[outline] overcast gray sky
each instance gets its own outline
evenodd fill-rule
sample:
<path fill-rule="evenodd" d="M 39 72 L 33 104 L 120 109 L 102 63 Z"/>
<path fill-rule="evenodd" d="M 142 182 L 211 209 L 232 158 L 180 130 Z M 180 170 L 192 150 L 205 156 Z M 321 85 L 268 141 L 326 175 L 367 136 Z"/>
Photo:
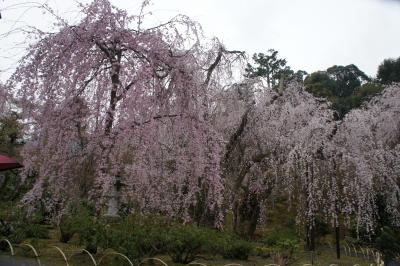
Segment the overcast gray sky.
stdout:
<path fill-rule="evenodd" d="M 333 65 L 345 65 L 353 63 L 369 75 L 374 76 L 379 63 L 386 58 L 396 58 L 400 56 L 400 1 L 395 0 L 209 0 L 153 0 L 148 10 L 153 12 L 154 17 L 161 22 L 179 13 L 187 15 L 201 23 L 207 37 L 217 36 L 230 49 L 243 50 L 251 54 L 255 52 L 265 52 L 269 49 L 273 48 L 279 51 L 280 55 L 288 60 L 288 64 L 294 69 L 303 69 L 309 72 L 325 69 Z M 34 8 L 35 3 L 22 0 L 0 0 L 0 10 L 3 17 L 0 22 L 0 79 L 7 77 L 12 70 L 26 45 L 23 35 L 17 31 L 10 34 L 4 34 L 11 30 L 18 29 L 22 26 L 33 26 L 45 29 L 49 27 L 50 17 Z M 41 3 L 47 3 L 61 15 L 71 20 L 76 19 L 77 15 L 76 1 L 70 0 L 50 0 L 46 1 L 36 0 Z M 115 5 L 125 9 L 132 14 L 136 14 L 141 1 L 135 0 L 110 0 Z"/>

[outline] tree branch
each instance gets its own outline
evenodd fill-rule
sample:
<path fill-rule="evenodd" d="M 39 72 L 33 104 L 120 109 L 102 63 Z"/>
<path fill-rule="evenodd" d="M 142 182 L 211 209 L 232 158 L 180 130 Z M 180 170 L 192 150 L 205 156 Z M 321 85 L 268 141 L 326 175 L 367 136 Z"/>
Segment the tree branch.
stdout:
<path fill-rule="evenodd" d="M 204 85 L 207 86 L 209 85 L 211 78 L 212 74 L 220 62 L 222 58 L 223 54 L 237 54 L 244 57 L 245 53 L 246 52 L 234 50 L 227 50 L 221 45 L 218 51 L 216 59 L 214 61 L 207 70 L 206 81 L 205 79 Z"/>

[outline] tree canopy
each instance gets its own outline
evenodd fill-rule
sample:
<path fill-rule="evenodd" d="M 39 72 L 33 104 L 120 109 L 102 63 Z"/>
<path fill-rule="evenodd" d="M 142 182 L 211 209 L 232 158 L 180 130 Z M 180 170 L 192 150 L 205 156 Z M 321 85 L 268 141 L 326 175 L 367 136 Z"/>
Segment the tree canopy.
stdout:
<path fill-rule="evenodd" d="M 393 82 L 400 82 L 400 57 L 396 59 L 386 59 L 379 65 L 377 74 L 377 78 L 381 83 L 385 84 L 389 84 Z"/>
<path fill-rule="evenodd" d="M 275 88 L 279 85 L 284 86 L 285 81 L 293 80 L 302 81 L 304 76 L 307 74 L 306 72 L 301 70 L 294 72 L 287 64 L 287 60 L 282 58 L 278 58 L 278 50 L 270 49 L 267 54 L 262 53 L 254 54 L 252 58 L 255 64 L 255 67 L 248 62 L 245 72 L 246 72 L 245 76 L 249 78 L 261 77 L 266 78 L 267 83 L 268 87 Z"/>
<path fill-rule="evenodd" d="M 22 109 L 22 118 L 29 123 L 29 140 L 23 149 L 25 176 L 38 175 L 33 190 L 24 197 L 25 202 L 38 202 L 53 212 L 58 212 L 72 198 L 88 196 L 102 204 L 111 196 L 114 186 L 120 183 L 118 194 L 121 201 L 132 202 L 141 210 L 158 210 L 169 215 L 190 219 L 195 215 L 212 214 L 218 223 L 224 187 L 220 176 L 218 155 L 221 149 L 221 143 L 207 119 L 210 86 L 218 84 L 211 74 L 222 70 L 218 64 L 238 52 L 230 52 L 217 42 L 209 48 L 201 44 L 198 39 L 199 29 L 197 24 L 184 16 L 178 16 L 165 24 L 147 29 L 140 28 L 142 16 L 132 16 L 114 7 L 106 0 L 97 0 L 83 8 L 84 17 L 78 25 L 61 24 L 60 31 L 53 33 L 42 33 L 40 41 L 32 46 L 7 85 L 18 89 L 17 97 Z M 201 200 L 207 203 L 197 210 L 196 205 Z M 187 31 L 180 31 L 182 25 Z"/>
<path fill-rule="evenodd" d="M 363 72 L 355 65 L 351 64 L 346 66 L 338 66 L 336 65 L 329 68 L 325 71 L 319 71 L 312 73 L 305 78 L 304 83 L 308 91 L 318 97 L 322 97 L 326 98 L 333 103 L 332 107 L 338 112 L 338 116 L 341 118 L 352 109 L 360 106 L 363 102 L 382 90 L 382 86 L 378 83 L 374 82 Z"/>

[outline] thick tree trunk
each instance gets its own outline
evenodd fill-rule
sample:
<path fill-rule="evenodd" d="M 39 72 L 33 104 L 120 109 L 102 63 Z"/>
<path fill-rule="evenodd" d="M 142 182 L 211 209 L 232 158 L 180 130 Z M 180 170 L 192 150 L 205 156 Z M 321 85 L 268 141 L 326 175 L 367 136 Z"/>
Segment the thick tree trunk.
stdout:
<path fill-rule="evenodd" d="M 256 230 L 259 217 L 260 213 L 260 206 L 256 195 L 249 195 L 247 194 L 243 199 L 234 203 L 234 218 L 233 229 L 235 233 L 241 236 L 249 239 L 253 238 Z"/>
<path fill-rule="evenodd" d="M 313 226 L 307 225 L 306 230 L 306 242 L 308 251 L 310 251 L 310 258 L 311 264 L 314 264 L 315 246 L 315 226 Z"/>
<path fill-rule="evenodd" d="M 340 224 L 338 220 L 336 223 L 335 221 L 335 228 L 336 244 L 336 249 L 337 259 L 340 259 L 340 254 L 341 256 L 340 251 Z"/>
<path fill-rule="evenodd" d="M 110 75 L 112 86 L 110 93 L 109 104 L 108 109 L 106 113 L 105 122 L 104 135 L 111 139 L 112 132 L 114 123 L 117 104 L 121 98 L 121 95 L 118 96 L 117 93 L 121 86 L 120 75 L 122 52 L 120 48 L 118 40 L 114 40 L 113 46 L 107 46 L 104 42 L 100 42 L 96 41 L 96 45 L 101 49 L 108 58 L 111 65 Z M 107 215 L 112 216 L 117 216 L 118 211 L 119 207 L 119 190 L 117 187 L 117 177 L 114 176 L 114 181 L 111 185 L 109 193 L 109 197 L 107 207 Z M 108 166 L 109 168 L 110 154 L 114 144 L 112 141 L 111 141 L 102 147 L 101 172 L 102 175 L 107 175 L 109 171 Z M 129 89 L 131 85 L 129 85 L 124 89 L 124 93 Z"/>
<path fill-rule="evenodd" d="M 314 264 L 315 250 L 315 226 L 312 226 L 310 233 L 310 242 L 311 258 L 311 264 Z"/>
<path fill-rule="evenodd" d="M 310 250 L 314 252 L 315 252 L 315 228 L 313 225 L 312 228 L 310 230 Z"/>

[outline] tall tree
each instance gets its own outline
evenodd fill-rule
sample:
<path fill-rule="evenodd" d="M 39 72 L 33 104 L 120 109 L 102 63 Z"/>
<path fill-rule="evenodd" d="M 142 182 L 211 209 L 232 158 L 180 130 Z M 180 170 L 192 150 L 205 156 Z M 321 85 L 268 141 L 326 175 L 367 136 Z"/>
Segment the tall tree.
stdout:
<path fill-rule="evenodd" d="M 304 82 L 307 90 L 316 96 L 326 98 L 333 103 L 332 107 L 338 112 L 339 118 L 341 118 L 352 109 L 360 106 L 363 102 L 382 90 L 382 88 L 379 84 L 372 82 L 370 78 L 355 65 L 351 64 L 346 66 L 338 66 L 336 65 L 329 68 L 325 71 L 319 71 L 312 73 L 306 77 Z"/>
<path fill-rule="evenodd" d="M 272 88 L 278 85 L 281 75 L 292 73 L 289 67 L 286 66 L 287 62 L 286 59 L 280 58 L 278 56 L 278 51 L 273 49 L 269 49 L 267 54 L 262 53 L 254 54 L 252 58 L 256 66 L 254 66 L 248 63 L 246 70 L 245 68 L 246 73 L 246 77 L 252 78 L 257 77 L 262 77 L 266 78 L 268 87 Z"/>
<path fill-rule="evenodd" d="M 248 81 L 237 87 L 232 87 L 232 94 L 239 88 L 245 91 L 253 91 L 254 97 L 246 101 L 239 100 L 234 106 L 241 106 L 239 114 L 231 112 L 237 118 L 232 125 L 234 129 L 227 137 L 227 144 L 222 162 L 222 169 L 229 186 L 232 198 L 229 202 L 233 203 L 234 225 L 234 230 L 241 235 L 251 237 L 254 233 L 261 214 L 266 207 L 266 200 L 276 191 L 284 191 L 294 196 L 303 203 L 299 209 L 299 218 L 311 227 L 317 214 L 317 207 L 314 203 L 319 201 L 320 194 L 318 185 L 327 179 L 317 172 L 317 168 L 309 175 L 310 170 L 306 170 L 299 166 L 314 164 L 322 150 L 327 144 L 334 128 L 333 112 L 325 102 L 320 101 L 311 94 L 304 91 L 303 87 L 297 83 L 289 85 L 283 92 L 279 93 L 269 88 L 262 88 L 262 84 L 255 82 Z M 223 116 L 221 121 L 233 121 Z M 225 111 L 230 110 L 224 107 Z"/>
<path fill-rule="evenodd" d="M 352 64 L 345 66 L 339 66 L 335 65 L 327 69 L 327 73 L 330 77 L 335 83 L 334 91 L 332 92 L 334 96 L 340 97 L 344 97 L 349 96 L 359 87 L 364 83 L 371 80 L 365 73 L 358 69 L 358 67 Z"/>
<path fill-rule="evenodd" d="M 378 69 L 377 78 L 381 83 L 385 84 L 389 84 L 393 82 L 400 82 L 400 57 L 396 59 L 386 59 L 379 65 Z"/>
<path fill-rule="evenodd" d="M 24 120 L 29 122 L 30 138 L 23 151 L 25 170 L 26 175 L 37 174 L 38 178 L 32 190 L 24 197 L 27 203 L 41 202 L 52 213 L 60 211 L 72 197 L 89 197 L 100 205 L 110 198 L 117 197 L 119 201 L 131 201 L 142 211 L 158 210 L 166 214 L 188 220 L 192 219 L 200 198 L 204 201 L 202 211 L 213 217 L 215 223 L 221 222 L 220 209 L 224 187 L 219 168 L 220 141 L 208 120 L 209 93 L 211 87 L 219 82 L 212 74 L 216 71 L 223 71 L 221 62 L 238 52 L 230 52 L 217 42 L 209 49 L 202 45 L 198 37 L 199 26 L 185 16 L 179 16 L 164 24 L 146 29 L 141 28 L 144 15 L 132 16 L 114 7 L 106 0 L 96 0 L 82 9 L 84 17 L 78 25 L 67 25 L 62 19 L 60 31 L 52 33 L 40 33 L 40 41 L 33 45 L 10 80 L 8 85 L 16 88 Z"/>

